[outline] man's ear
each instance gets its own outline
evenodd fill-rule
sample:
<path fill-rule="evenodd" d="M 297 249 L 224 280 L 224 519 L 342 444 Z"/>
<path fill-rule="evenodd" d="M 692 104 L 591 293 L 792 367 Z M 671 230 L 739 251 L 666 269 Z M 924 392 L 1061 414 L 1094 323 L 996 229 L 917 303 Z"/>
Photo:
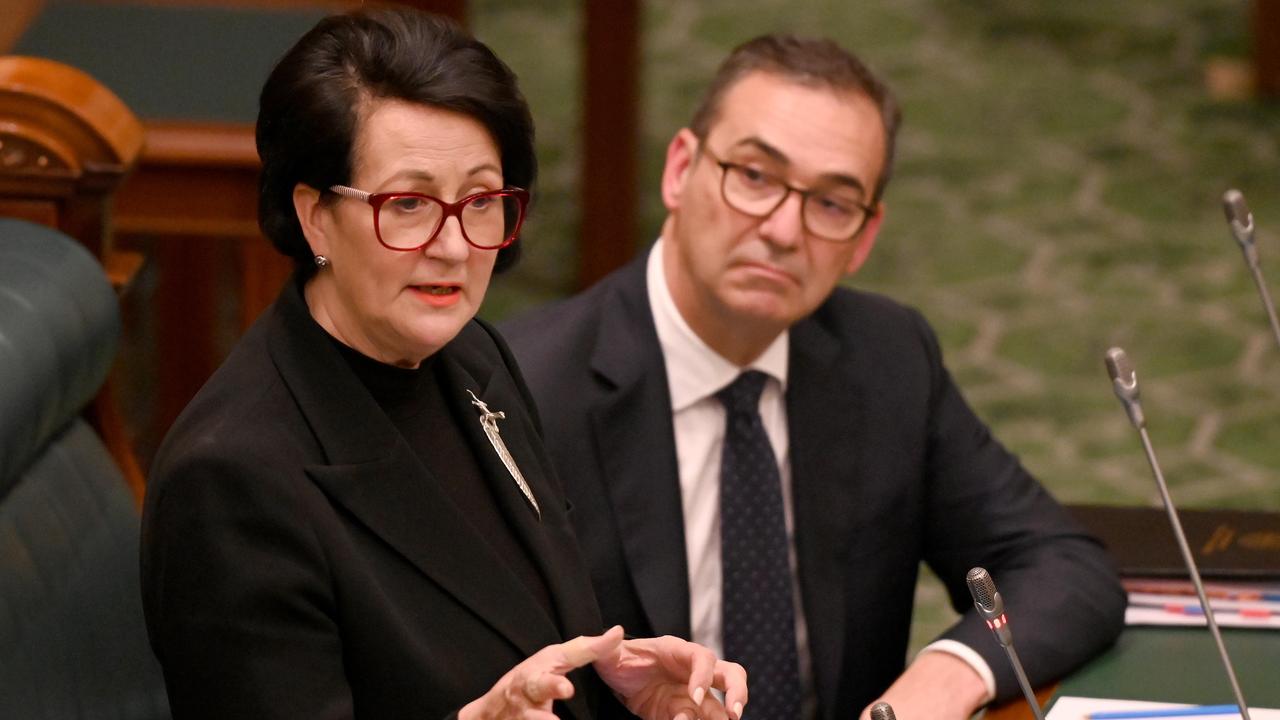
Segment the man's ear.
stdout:
<path fill-rule="evenodd" d="M 664 205 L 669 212 L 677 209 L 680 204 L 680 198 L 688 178 L 693 168 L 699 145 L 699 140 L 689 128 L 684 128 L 677 132 L 668 145 L 665 164 L 662 176 L 661 189 Z"/>
<path fill-rule="evenodd" d="M 885 215 L 886 207 L 883 202 L 878 202 L 873 215 L 868 218 L 865 225 L 859 234 L 853 241 L 855 248 L 845 269 L 845 274 L 849 275 L 854 273 L 865 263 L 873 248 Z"/>
<path fill-rule="evenodd" d="M 304 236 L 311 250 L 312 255 L 328 255 L 330 250 L 322 215 L 326 208 L 321 201 L 321 195 L 320 191 L 304 183 L 297 183 L 293 191 L 293 204 Z"/>

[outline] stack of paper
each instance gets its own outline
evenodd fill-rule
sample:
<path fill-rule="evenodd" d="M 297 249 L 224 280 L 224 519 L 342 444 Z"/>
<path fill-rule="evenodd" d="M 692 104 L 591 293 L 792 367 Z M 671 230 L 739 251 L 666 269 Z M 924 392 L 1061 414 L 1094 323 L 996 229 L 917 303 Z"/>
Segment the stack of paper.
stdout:
<path fill-rule="evenodd" d="M 1166 717 L 1175 720 L 1232 720 L 1241 718 L 1240 712 L 1223 713 L 1220 709 L 1213 714 L 1194 714 L 1197 706 L 1169 703 L 1064 696 L 1058 698 L 1046 715 L 1046 720 L 1090 720 L 1095 713 L 1109 713 L 1124 712 L 1134 718 L 1144 717 L 1150 720 L 1161 720 Z M 1250 720 L 1280 720 L 1280 710 L 1274 709 L 1249 707 Z M 1174 710 L 1176 713 L 1166 714 L 1161 710 Z"/>
<path fill-rule="evenodd" d="M 1130 599 L 1125 622 L 1130 625 L 1207 625 L 1198 595 L 1189 580 L 1170 580 L 1127 578 L 1122 581 Z M 1224 627 L 1271 628 L 1280 630 L 1280 583 L 1206 583 L 1205 588 L 1217 623 Z"/>

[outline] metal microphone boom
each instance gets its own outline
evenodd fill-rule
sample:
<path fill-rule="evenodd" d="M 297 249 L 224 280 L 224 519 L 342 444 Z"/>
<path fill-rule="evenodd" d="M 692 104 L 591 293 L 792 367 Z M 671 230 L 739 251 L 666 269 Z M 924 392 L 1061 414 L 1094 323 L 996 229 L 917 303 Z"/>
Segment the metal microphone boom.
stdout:
<path fill-rule="evenodd" d="M 1136 372 L 1125 351 L 1117 346 L 1106 351 L 1105 363 L 1113 385 L 1113 390 L 1124 406 L 1131 422 L 1138 431 L 1151 469 L 1154 475 L 1172 529 L 1198 595 L 1208 626 L 1216 644 L 1243 719 L 1250 720 L 1249 712 L 1220 632 L 1198 570 L 1147 432 L 1145 418 L 1140 405 Z"/>
<path fill-rule="evenodd" d="M 1234 238 L 1240 246 L 1246 263 L 1251 272 L 1260 295 L 1278 346 L 1280 346 L 1280 325 L 1274 304 L 1262 276 L 1259 256 L 1254 237 L 1255 227 L 1253 217 L 1246 204 L 1242 193 L 1236 189 L 1228 189 L 1223 196 L 1223 207 L 1229 227 Z"/>

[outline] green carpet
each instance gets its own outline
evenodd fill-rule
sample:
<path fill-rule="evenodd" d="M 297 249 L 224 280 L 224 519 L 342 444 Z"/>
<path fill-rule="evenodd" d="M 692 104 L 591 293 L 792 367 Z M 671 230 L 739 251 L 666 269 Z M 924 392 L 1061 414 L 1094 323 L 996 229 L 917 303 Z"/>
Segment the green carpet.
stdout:
<path fill-rule="evenodd" d="M 836 2 L 654 0 L 645 3 L 643 49 L 644 209 L 640 238 L 654 238 L 663 215 L 657 191 L 664 144 L 688 118 L 705 81 L 732 45 L 761 32 L 780 30 L 830 35 L 859 53 L 894 85 L 905 109 L 896 176 L 887 193 L 888 218 L 870 262 L 849 284 L 884 292 L 920 308 L 937 327 L 952 369 L 972 403 L 1004 442 L 1064 501 L 1155 505 L 1159 499 L 1136 437 L 1110 390 L 1101 359 L 1108 346 L 1123 345 L 1137 365 L 1154 442 L 1176 500 L 1188 507 L 1280 508 L 1280 359 L 1249 275 L 1225 225 L 1218 199 L 1228 186 L 1243 190 L 1255 214 L 1264 269 L 1280 280 L 1280 104 L 1212 100 L 1205 91 L 1206 65 L 1217 57 L 1245 60 L 1249 43 L 1247 5 L 1234 1 L 1136 0 L 1122 4 L 1039 0 L 972 3 L 919 0 Z M 572 280 L 577 197 L 579 57 L 556 49 L 578 48 L 578 3 L 565 1 L 517 7 L 497 1 L 474 3 L 475 28 L 520 74 L 538 120 L 543 180 L 522 266 L 495 284 L 486 312 L 493 319 L 567 292 Z M 940 586 L 927 576 L 920 586 L 913 649 L 921 646 L 955 617 Z"/>

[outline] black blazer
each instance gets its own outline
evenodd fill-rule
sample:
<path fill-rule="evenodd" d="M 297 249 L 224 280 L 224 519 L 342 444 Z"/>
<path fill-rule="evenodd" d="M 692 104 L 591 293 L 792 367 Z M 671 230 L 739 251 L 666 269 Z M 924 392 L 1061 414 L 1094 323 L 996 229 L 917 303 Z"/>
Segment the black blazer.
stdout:
<path fill-rule="evenodd" d="M 544 646 L 603 628 L 568 517 L 566 503 L 542 448 L 527 389 L 502 341 L 487 325 L 473 321 L 437 356 L 450 380 L 444 394 L 471 418 L 468 389 L 505 416 L 499 430 L 543 509 L 539 522 L 475 421 L 463 426 L 506 517 L 546 582 L 558 616 L 550 617 L 455 506 L 440 480 L 429 473 L 311 318 L 298 288 L 292 282 L 178 419 L 157 455 L 145 502 L 142 562 L 144 603 L 151 642 L 164 670 L 174 718 L 414 718 L 443 718 L 488 690 L 506 671 Z M 588 669 L 574 674 L 577 696 L 556 711 L 567 717 L 592 718 L 597 701 L 611 702 L 595 674 Z"/>
<path fill-rule="evenodd" d="M 937 341 L 921 315 L 880 296 L 839 288 L 814 314 L 791 328 L 787 402 L 799 576 L 821 718 L 850 717 L 877 697 L 903 670 L 919 562 L 926 561 L 946 585 L 953 606 L 964 617 L 944 634 L 982 653 L 996 676 L 998 698 L 1009 698 L 1019 691 L 1006 657 L 974 610 L 964 577 L 972 565 L 988 567 L 1005 600 L 1022 659 L 1034 684 L 1062 675 L 1112 642 L 1122 628 L 1125 597 L 1106 554 L 992 436 L 963 400 L 943 365 Z M 690 636 L 689 595 L 680 497 L 666 371 L 648 304 L 643 256 L 583 294 L 502 326 L 543 413 L 544 440 L 575 509 L 574 520 L 606 622 L 622 622 L 634 632 Z"/>

